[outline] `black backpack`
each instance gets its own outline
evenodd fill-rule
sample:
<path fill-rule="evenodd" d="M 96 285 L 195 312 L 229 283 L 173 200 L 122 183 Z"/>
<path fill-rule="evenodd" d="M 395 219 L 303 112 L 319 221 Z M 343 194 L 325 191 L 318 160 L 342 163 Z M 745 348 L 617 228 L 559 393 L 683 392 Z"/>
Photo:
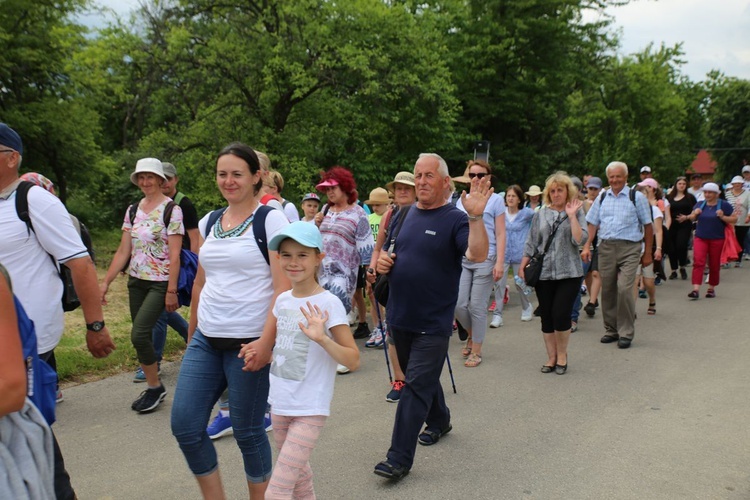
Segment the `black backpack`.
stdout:
<path fill-rule="evenodd" d="M 61 280 L 63 284 L 62 307 L 65 312 L 71 311 L 80 307 L 80 301 L 75 290 L 70 269 L 64 264 L 57 265 L 56 259 L 51 255 L 49 255 L 58 271 Z M 26 181 L 21 181 L 18 186 L 16 193 L 16 211 L 19 218 L 26 224 L 29 235 L 34 230 L 30 215 L 28 204 L 28 191 L 37 184 Z M 75 216 L 71 215 L 71 219 L 78 232 L 82 242 L 86 248 L 93 262 L 95 258 L 91 236 L 85 225 L 78 220 Z"/>

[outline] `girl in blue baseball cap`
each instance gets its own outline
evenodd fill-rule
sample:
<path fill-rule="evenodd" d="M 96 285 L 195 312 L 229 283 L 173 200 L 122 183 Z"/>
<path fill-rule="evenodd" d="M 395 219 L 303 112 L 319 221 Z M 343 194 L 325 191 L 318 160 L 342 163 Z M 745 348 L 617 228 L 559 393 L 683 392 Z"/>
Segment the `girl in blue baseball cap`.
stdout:
<path fill-rule="evenodd" d="M 355 371 L 359 365 L 359 351 L 352 336 L 344 306 L 338 297 L 321 287 L 318 281 L 318 272 L 324 255 L 322 237 L 316 225 L 298 221 L 287 226 L 269 242 L 269 249 L 277 252 L 283 270 L 291 282 L 292 289 L 279 295 L 272 310 L 277 322 L 276 339 L 270 373 L 270 401 L 274 438 L 279 454 L 265 497 L 269 499 L 298 497 L 303 498 L 315 498 L 309 458 L 329 414 L 338 362 Z M 287 440 L 287 435 L 294 435 L 294 440 Z"/>

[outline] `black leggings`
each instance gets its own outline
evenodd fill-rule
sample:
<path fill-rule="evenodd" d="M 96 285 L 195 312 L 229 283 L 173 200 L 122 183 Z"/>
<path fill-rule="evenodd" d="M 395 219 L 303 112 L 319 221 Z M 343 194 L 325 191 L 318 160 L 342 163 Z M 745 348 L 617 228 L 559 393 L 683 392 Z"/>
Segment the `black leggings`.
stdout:
<path fill-rule="evenodd" d="M 571 315 L 572 309 L 580 288 L 581 277 L 556 280 L 540 280 L 535 288 L 539 304 L 538 311 L 541 318 L 542 332 L 546 334 L 551 334 L 556 331 L 563 332 L 571 329 Z"/>
<path fill-rule="evenodd" d="M 687 222 L 677 223 L 675 220 L 668 233 L 669 243 L 667 246 L 671 270 L 675 271 L 680 267 L 684 267 L 687 265 L 688 251 L 688 246 L 692 230 L 692 222 Z"/>
<path fill-rule="evenodd" d="M 739 244 L 742 249 L 744 254 L 745 246 L 745 239 L 749 229 L 750 229 L 750 226 L 743 226 L 735 225 L 735 234 Z M 742 253 L 739 256 L 740 260 L 742 257 Z"/>

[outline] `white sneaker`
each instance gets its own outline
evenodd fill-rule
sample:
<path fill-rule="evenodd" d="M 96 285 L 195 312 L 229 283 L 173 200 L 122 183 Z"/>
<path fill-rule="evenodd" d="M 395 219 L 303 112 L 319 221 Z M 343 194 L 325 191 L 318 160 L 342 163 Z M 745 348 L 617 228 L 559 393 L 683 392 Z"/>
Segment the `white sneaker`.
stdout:
<path fill-rule="evenodd" d="M 533 306 L 530 304 L 527 309 L 523 309 L 521 317 L 521 321 L 527 322 L 532 320 L 533 318 Z"/>
<path fill-rule="evenodd" d="M 497 328 L 503 326 L 503 321 L 502 316 L 498 315 L 493 315 L 493 318 L 490 324 L 490 328 Z"/>
<path fill-rule="evenodd" d="M 341 364 L 338 364 L 337 369 L 337 373 L 340 374 L 345 374 L 350 372 L 350 369 L 347 367 Z"/>

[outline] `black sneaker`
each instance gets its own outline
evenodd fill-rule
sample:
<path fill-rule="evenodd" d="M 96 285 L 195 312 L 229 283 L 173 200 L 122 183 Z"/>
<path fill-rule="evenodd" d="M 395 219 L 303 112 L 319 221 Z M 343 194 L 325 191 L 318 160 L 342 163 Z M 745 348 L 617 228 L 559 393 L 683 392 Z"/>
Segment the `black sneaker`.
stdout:
<path fill-rule="evenodd" d="M 354 339 L 369 338 L 371 334 L 371 330 L 370 330 L 368 325 L 365 321 L 365 323 L 359 323 L 356 329 L 353 334 Z"/>
<path fill-rule="evenodd" d="M 688 276 L 685 268 L 681 268 L 680 271 L 680 276 L 682 280 L 687 280 Z"/>
<path fill-rule="evenodd" d="M 596 307 L 593 303 L 589 302 L 584 306 L 584 310 L 589 317 L 594 317 L 596 309 Z"/>
<path fill-rule="evenodd" d="M 147 389 L 141 393 L 139 397 L 135 400 L 131 406 L 132 409 L 140 413 L 147 413 L 156 409 L 166 397 L 166 390 L 162 384 L 160 387 Z"/>
<path fill-rule="evenodd" d="M 677 271 L 672 271 L 669 277 L 669 280 L 676 280 L 678 277 Z"/>

